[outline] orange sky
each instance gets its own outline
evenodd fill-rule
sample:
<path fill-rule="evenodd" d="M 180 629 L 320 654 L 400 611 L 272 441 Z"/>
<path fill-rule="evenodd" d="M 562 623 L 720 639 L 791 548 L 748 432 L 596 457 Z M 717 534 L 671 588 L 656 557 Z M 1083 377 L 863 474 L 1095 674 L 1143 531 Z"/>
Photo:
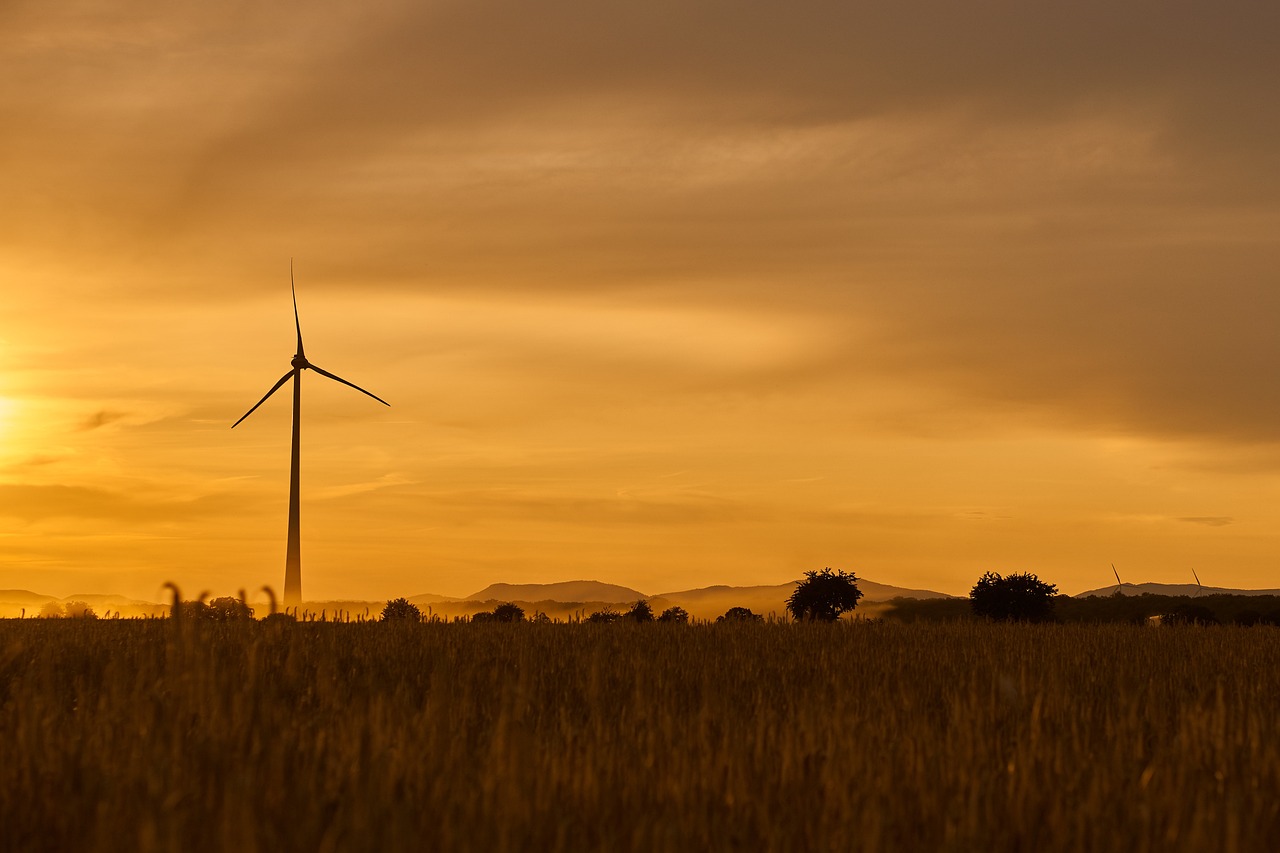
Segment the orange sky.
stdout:
<path fill-rule="evenodd" d="M 309 358 L 392 402 L 390 409 L 310 373 L 303 383 L 303 582 L 308 599 L 472 592 L 490 583 L 597 578 L 654 593 L 716 583 L 777 583 L 829 564 L 886 583 L 964 593 L 981 571 L 1035 571 L 1069 593 L 1108 584 L 1113 561 L 1128 581 L 1188 582 L 1193 566 L 1207 585 L 1276 587 L 1280 552 L 1279 315 L 1280 115 L 1274 104 L 1280 7 L 1257 3 L 945 3 L 590 3 L 586 0 L 227 4 L 8 0 L 0 15 L 0 586 L 58 594 L 114 592 L 155 599 L 164 580 L 217 592 L 282 583 L 290 411 L 284 392 L 233 432 L 229 427 L 287 368 L 293 346 L 287 271 L 294 256 Z"/>

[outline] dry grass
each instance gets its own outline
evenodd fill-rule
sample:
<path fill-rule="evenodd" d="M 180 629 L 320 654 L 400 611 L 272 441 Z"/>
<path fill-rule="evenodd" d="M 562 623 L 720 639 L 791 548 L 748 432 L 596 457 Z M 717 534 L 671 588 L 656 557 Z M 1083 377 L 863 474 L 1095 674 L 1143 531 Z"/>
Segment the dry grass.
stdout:
<path fill-rule="evenodd" d="M 0 832 L 8 849 L 55 850 L 663 849 L 1103 851 L 1280 850 L 1280 629 L 1147 629 L 1119 626 L 904 625 L 900 624 L 675 626 L 569 625 L 187 624 L 0 621 Z"/>

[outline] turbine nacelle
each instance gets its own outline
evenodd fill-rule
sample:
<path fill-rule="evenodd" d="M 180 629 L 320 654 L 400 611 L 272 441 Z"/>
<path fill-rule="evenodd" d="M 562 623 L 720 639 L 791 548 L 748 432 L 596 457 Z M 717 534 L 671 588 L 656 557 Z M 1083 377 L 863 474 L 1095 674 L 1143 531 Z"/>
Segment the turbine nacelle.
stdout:
<path fill-rule="evenodd" d="M 311 366 L 303 354 L 300 353 L 293 356 L 291 360 L 291 365 L 296 369 L 305 369 Z"/>

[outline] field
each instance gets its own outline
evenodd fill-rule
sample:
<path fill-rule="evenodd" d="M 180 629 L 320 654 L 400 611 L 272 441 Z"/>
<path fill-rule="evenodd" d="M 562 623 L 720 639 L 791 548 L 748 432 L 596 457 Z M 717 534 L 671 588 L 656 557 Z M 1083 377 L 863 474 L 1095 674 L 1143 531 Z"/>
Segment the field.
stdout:
<path fill-rule="evenodd" d="M 168 621 L 0 620 L 0 838 L 14 850 L 567 850 L 600 849 L 1263 851 L 1280 850 L 1280 628 L 864 623 L 818 625 L 180 624 Z"/>

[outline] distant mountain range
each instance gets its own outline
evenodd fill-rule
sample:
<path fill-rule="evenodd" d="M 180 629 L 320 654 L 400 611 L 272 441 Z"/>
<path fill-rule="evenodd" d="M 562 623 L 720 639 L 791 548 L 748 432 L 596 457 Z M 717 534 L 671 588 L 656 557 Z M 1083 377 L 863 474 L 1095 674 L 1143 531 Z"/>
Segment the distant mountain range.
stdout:
<path fill-rule="evenodd" d="M 86 593 L 60 597 L 36 593 L 28 590 L 0 590 L 0 618 L 10 618 L 24 615 L 31 617 L 38 615 L 43 608 L 50 604 L 63 605 L 73 602 L 89 604 L 100 617 L 118 612 L 124 617 L 159 615 L 168 611 L 168 605 L 133 599 L 119 595 Z"/>
<path fill-rule="evenodd" d="M 657 613 L 669 607 L 680 606 L 696 618 L 714 618 L 732 607 L 746 607 L 760 614 L 782 614 L 786 601 L 798 583 L 799 579 L 775 585 L 739 586 L 721 585 L 662 593 L 654 595 L 623 586 L 587 580 L 542 584 L 493 584 L 467 597 L 466 602 L 514 602 L 526 607 L 536 605 L 547 614 L 595 610 L 607 606 L 628 606 L 644 598 Z M 933 591 L 904 588 L 858 579 L 864 603 L 882 602 L 897 598 L 950 598 L 947 594 Z M 431 602 L 444 613 L 452 609 L 442 602 Z"/>
<path fill-rule="evenodd" d="M 1123 583 L 1122 588 L 1123 595 L 1135 595 L 1150 594 L 1170 596 L 1190 596 L 1219 594 L 1252 596 L 1271 595 L 1280 595 L 1280 589 L 1237 589 L 1205 586 L 1201 587 L 1195 584 Z M 1074 597 L 1080 598 L 1092 596 L 1107 596 L 1115 594 L 1117 586 L 1113 585 L 1077 593 Z"/>

